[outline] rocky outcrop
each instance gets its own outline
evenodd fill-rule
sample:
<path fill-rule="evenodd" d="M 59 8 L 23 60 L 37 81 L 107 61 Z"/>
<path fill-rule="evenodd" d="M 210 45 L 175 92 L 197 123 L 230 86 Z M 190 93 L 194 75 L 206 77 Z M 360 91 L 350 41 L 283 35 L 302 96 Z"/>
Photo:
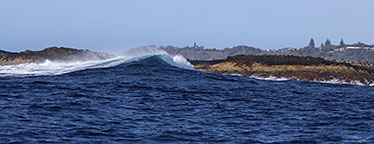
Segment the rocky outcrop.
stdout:
<path fill-rule="evenodd" d="M 28 50 L 21 52 L 13 52 L 1 51 L 0 49 L 0 65 L 2 66 L 7 65 L 11 65 L 27 63 L 41 63 L 46 61 L 47 60 L 60 62 L 79 61 L 97 60 L 111 58 L 112 56 L 108 54 L 104 53 L 94 52 L 87 50 L 74 49 L 70 48 L 58 47 L 51 47 L 40 51 L 32 51 Z"/>
<path fill-rule="evenodd" d="M 237 56 L 233 56 L 226 59 L 218 60 L 206 61 L 190 60 L 190 63 L 194 65 L 195 69 L 202 71 L 211 73 L 232 74 L 245 76 L 255 78 L 267 78 L 272 77 L 277 78 L 308 81 L 320 81 L 324 82 L 333 81 L 339 81 L 342 83 L 357 83 L 366 85 L 370 85 L 374 84 L 374 70 L 370 67 L 326 60 L 321 58 L 290 56 L 262 55 L 239 55 Z"/>

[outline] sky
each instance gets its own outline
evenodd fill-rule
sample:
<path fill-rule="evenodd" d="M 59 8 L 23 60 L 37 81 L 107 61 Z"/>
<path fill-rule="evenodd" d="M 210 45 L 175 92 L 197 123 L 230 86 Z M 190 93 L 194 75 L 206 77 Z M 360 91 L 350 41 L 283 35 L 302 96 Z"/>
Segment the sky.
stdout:
<path fill-rule="evenodd" d="M 123 51 L 128 48 L 149 45 L 172 45 L 180 47 L 191 46 L 195 42 L 208 48 L 222 49 L 239 45 L 248 45 L 263 49 L 276 49 L 288 47 L 303 47 L 309 43 L 310 38 L 314 38 L 317 46 L 328 38 L 337 45 L 342 37 L 346 43 L 364 42 L 370 44 L 374 44 L 374 0 L 369 0 L 0 0 L 0 50 L 16 51 L 31 50 L 39 50 L 52 46 L 60 46 L 115 53 Z"/>

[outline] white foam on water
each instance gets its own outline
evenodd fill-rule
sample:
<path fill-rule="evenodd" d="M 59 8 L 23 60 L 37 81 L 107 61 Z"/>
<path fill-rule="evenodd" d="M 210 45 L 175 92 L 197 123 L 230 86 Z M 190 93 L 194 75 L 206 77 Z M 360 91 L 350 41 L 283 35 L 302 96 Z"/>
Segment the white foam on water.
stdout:
<path fill-rule="evenodd" d="M 264 77 L 253 75 L 251 75 L 250 78 L 258 79 L 263 80 L 279 81 L 287 81 L 292 79 L 281 77 L 280 78 L 278 77 L 272 76 Z"/>
<path fill-rule="evenodd" d="M 362 85 L 362 86 L 366 85 L 357 80 L 348 82 L 348 81 L 343 80 L 335 78 L 334 79 L 321 81 L 318 81 L 316 80 L 312 82 L 316 82 L 324 83 L 337 84 L 346 84 L 357 85 Z M 369 86 L 373 86 L 373 84 L 369 84 Z"/>
<path fill-rule="evenodd" d="M 359 85 L 364 86 L 367 84 L 364 84 L 361 82 L 357 80 L 348 82 L 348 81 L 343 80 L 335 78 L 330 80 L 326 80 L 320 81 L 316 80 L 310 81 L 313 82 L 321 83 L 338 84 L 342 84 Z M 304 80 L 301 80 L 293 78 L 276 77 L 274 76 L 264 77 L 253 75 L 249 77 L 251 78 L 263 80 L 280 81 L 295 80 L 302 81 Z M 374 86 L 374 83 L 370 83 L 372 84 L 368 84 L 367 86 Z"/>
<path fill-rule="evenodd" d="M 163 54 L 162 59 L 169 64 L 180 68 L 192 70 L 195 70 L 192 64 L 189 63 L 183 56 L 177 55 L 172 57 L 169 55 L 164 55 Z"/>
<path fill-rule="evenodd" d="M 244 76 L 242 74 L 236 73 L 232 73 L 228 75 L 237 76 Z"/>

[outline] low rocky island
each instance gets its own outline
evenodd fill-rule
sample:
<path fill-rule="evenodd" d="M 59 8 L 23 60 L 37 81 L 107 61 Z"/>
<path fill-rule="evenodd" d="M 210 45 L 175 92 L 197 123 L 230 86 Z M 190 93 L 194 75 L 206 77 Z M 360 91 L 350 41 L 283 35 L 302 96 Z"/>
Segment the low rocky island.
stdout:
<path fill-rule="evenodd" d="M 47 60 L 60 62 L 79 61 L 98 60 L 110 58 L 113 57 L 109 54 L 103 53 L 86 50 L 77 49 L 60 47 L 51 47 L 40 51 L 32 51 L 28 50 L 21 52 L 9 52 L 0 50 L 0 66 L 9 65 L 13 65 L 27 63 L 42 63 L 46 61 Z"/>
<path fill-rule="evenodd" d="M 194 65 L 195 69 L 205 72 L 225 74 L 238 75 L 254 78 L 267 79 L 284 79 L 297 80 L 310 81 L 329 82 L 351 84 L 374 85 L 374 70 L 371 65 L 359 63 L 338 62 L 326 60 L 321 58 L 294 56 L 264 55 L 238 55 L 236 56 L 231 56 L 225 59 L 205 61 L 203 60 L 189 60 L 192 65 Z"/>

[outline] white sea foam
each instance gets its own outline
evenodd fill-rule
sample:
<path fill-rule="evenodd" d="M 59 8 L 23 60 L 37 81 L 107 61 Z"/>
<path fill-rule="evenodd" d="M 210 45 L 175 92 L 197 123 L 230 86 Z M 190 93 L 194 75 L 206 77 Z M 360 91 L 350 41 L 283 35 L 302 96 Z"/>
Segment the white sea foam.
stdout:
<path fill-rule="evenodd" d="M 348 81 L 343 80 L 335 78 L 334 79 L 321 81 L 318 81 L 316 80 L 312 82 L 316 82 L 324 83 L 337 84 L 344 84 L 359 85 L 366 85 L 357 80 L 348 82 Z M 373 86 L 373 84 L 369 84 L 369 86 Z"/>
<path fill-rule="evenodd" d="M 232 73 L 228 75 L 237 76 L 244 76 L 242 74 L 236 73 Z"/>
<path fill-rule="evenodd" d="M 191 70 L 195 70 L 194 69 L 193 65 L 188 62 L 183 56 L 178 55 L 171 57 L 168 55 L 163 55 L 162 58 L 164 61 L 171 65 L 182 68 Z"/>
<path fill-rule="evenodd" d="M 264 77 L 253 75 L 249 77 L 251 78 L 263 80 L 279 81 L 284 81 L 291 80 L 289 78 L 279 77 L 281 78 L 273 76 Z"/>
<path fill-rule="evenodd" d="M 100 68 L 112 67 L 124 63 L 138 60 L 155 55 L 161 55 L 163 60 L 171 65 L 182 68 L 187 69 L 193 69 L 193 66 L 183 57 L 178 55 L 173 57 L 169 55 L 164 51 L 160 49 L 153 46 L 147 47 L 142 47 L 131 49 L 129 49 L 124 53 L 114 58 L 103 60 L 87 61 L 57 62 L 47 60 L 43 63 L 30 63 L 4 66 L 0 66 L 0 76 L 13 76 L 20 77 L 29 76 L 52 75 L 58 75 L 87 69 Z"/>
<path fill-rule="evenodd" d="M 330 80 L 317 81 L 319 80 L 310 81 L 313 82 L 323 83 L 338 84 L 342 84 L 359 85 L 367 85 L 357 80 L 353 81 L 349 81 L 349 82 L 347 81 L 335 78 Z M 267 77 L 263 77 L 255 75 L 253 75 L 249 77 L 251 78 L 263 80 L 279 81 L 296 80 L 303 81 L 295 78 L 290 78 L 278 77 L 272 76 L 272 75 Z M 372 84 L 368 84 L 368 86 L 374 86 L 374 83 L 370 83 Z"/>

